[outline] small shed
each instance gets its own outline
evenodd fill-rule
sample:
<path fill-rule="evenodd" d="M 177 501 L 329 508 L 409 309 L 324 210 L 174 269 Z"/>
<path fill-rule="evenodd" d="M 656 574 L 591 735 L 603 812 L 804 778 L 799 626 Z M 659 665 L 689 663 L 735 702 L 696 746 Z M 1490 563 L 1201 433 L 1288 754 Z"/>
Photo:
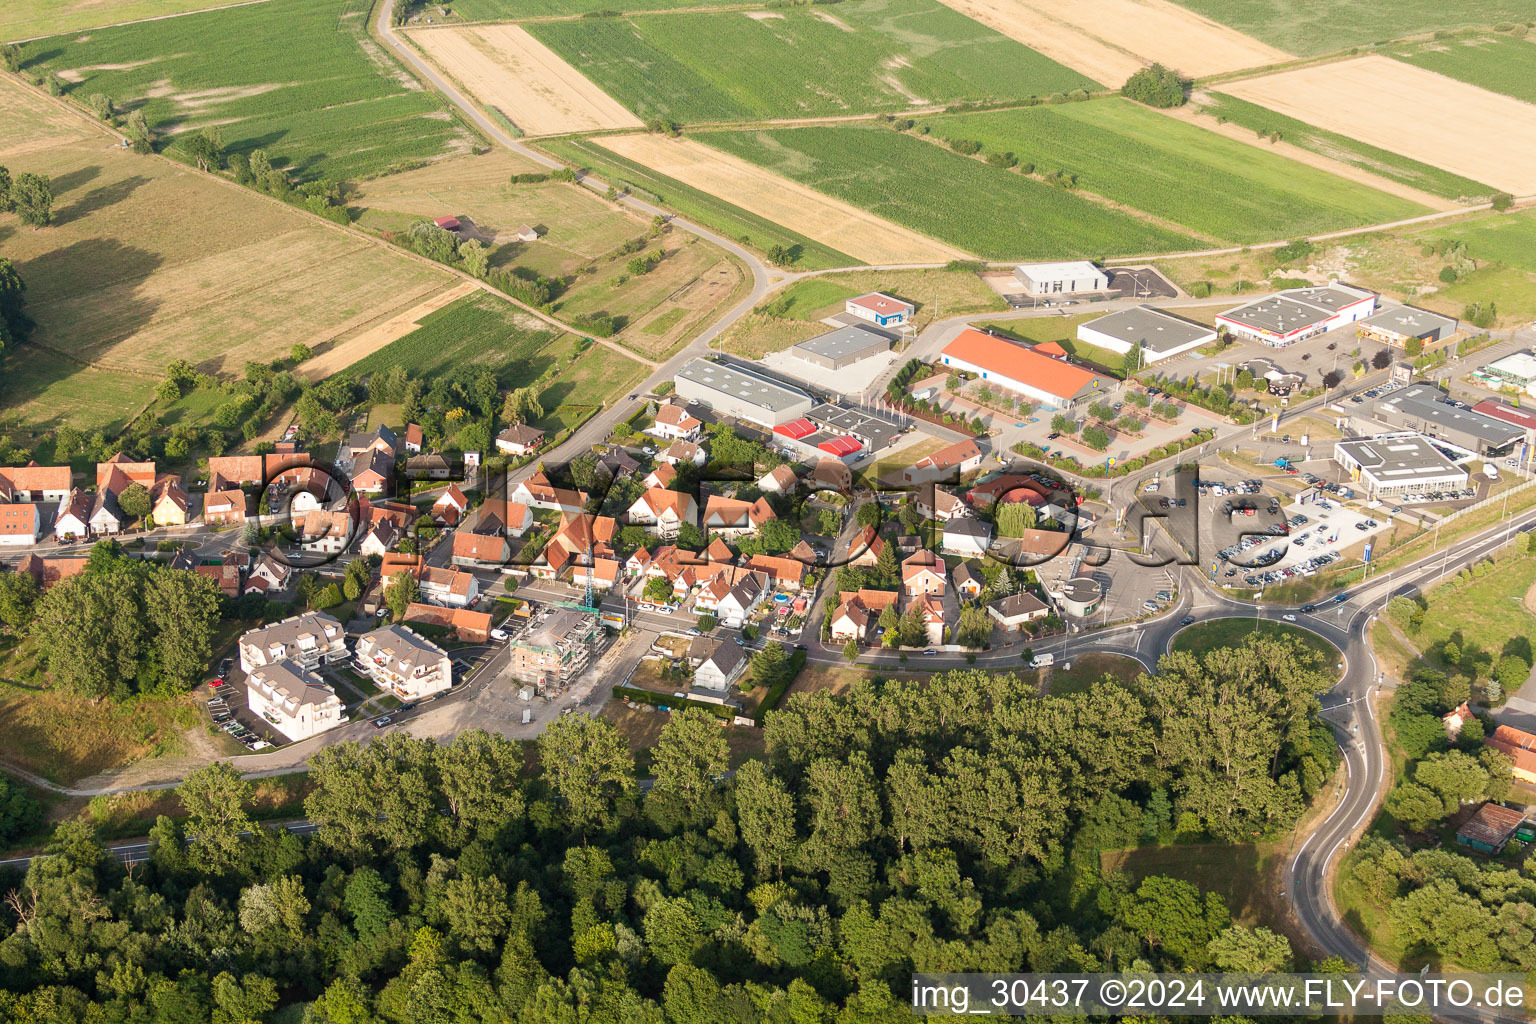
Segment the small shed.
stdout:
<path fill-rule="evenodd" d="M 462 227 L 459 219 L 450 215 L 438 217 L 434 220 L 434 224 L 439 227 L 451 232 L 457 232 Z"/>
<path fill-rule="evenodd" d="M 1490 802 L 1482 805 L 1475 813 L 1456 833 L 1456 843 L 1489 854 L 1498 854 L 1524 822 L 1525 815 L 1519 811 Z"/>
<path fill-rule="evenodd" d="M 532 242 L 538 240 L 539 236 L 537 229 L 527 224 L 520 224 L 516 230 L 516 236 L 520 241 L 527 242 Z"/>

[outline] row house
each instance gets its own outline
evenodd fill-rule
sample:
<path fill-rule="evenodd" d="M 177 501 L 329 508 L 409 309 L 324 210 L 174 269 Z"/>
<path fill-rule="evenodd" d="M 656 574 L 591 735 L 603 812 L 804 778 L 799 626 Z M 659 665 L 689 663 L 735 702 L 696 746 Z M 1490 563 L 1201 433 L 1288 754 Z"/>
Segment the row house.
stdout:
<path fill-rule="evenodd" d="M 45 590 L 84 571 L 88 563 L 88 557 L 61 557 L 45 558 L 36 554 L 30 554 L 14 567 L 16 572 L 25 572 L 33 576 L 40 588 Z"/>

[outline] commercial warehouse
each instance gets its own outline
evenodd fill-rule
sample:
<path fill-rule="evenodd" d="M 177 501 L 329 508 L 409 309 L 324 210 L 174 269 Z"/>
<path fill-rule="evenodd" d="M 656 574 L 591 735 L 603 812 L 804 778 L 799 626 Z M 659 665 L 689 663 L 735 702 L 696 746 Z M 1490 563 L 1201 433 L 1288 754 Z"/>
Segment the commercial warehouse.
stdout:
<path fill-rule="evenodd" d="M 739 368 L 699 358 L 688 362 L 678 371 L 675 380 L 677 394 L 686 400 L 700 401 L 719 415 L 732 416 L 772 428 L 804 416 L 815 403 L 810 395 Z"/>
<path fill-rule="evenodd" d="M 1506 455 L 1525 435 L 1518 426 L 1451 404 L 1437 387 L 1426 384 L 1413 384 L 1376 401 L 1372 414 L 1373 418 L 1398 429 L 1418 432 L 1486 456 Z"/>
<path fill-rule="evenodd" d="M 886 335 L 857 326 L 847 326 L 794 345 L 791 350 L 792 354 L 805 361 L 828 370 L 838 370 L 863 360 L 890 351 L 891 339 Z"/>
<path fill-rule="evenodd" d="M 1070 261 L 1017 265 L 1014 270 L 1014 277 L 1029 295 L 1036 296 L 1102 291 L 1109 287 L 1109 276 L 1089 261 Z"/>
<path fill-rule="evenodd" d="M 1040 402 L 1055 406 L 1068 407 L 1083 399 L 1091 399 L 1108 392 L 1113 386 L 1113 381 L 1061 359 L 1043 355 L 1029 348 L 967 328 L 942 351 L 941 361 L 944 366 L 973 373 L 985 380 Z"/>
<path fill-rule="evenodd" d="M 1397 433 L 1362 439 L 1344 440 L 1336 443 L 1333 458 L 1358 483 L 1370 498 L 1398 497 L 1409 494 L 1457 490 L 1467 487 L 1469 474 L 1445 455 L 1429 438 L 1417 433 Z"/>
<path fill-rule="evenodd" d="M 1259 341 L 1272 347 L 1282 348 L 1348 324 L 1362 320 L 1374 313 L 1376 298 L 1374 294 L 1359 288 L 1334 283 L 1329 285 L 1281 291 L 1226 311 L 1217 316 L 1217 323 L 1238 336 Z"/>
<path fill-rule="evenodd" d="M 1474 404 L 1471 411 L 1479 414 L 1508 423 L 1523 431 L 1522 442 L 1525 446 L 1525 455 L 1536 449 L 1536 413 L 1491 399 L 1487 399 Z"/>
<path fill-rule="evenodd" d="M 1357 330 L 1359 338 L 1381 342 L 1393 348 L 1403 349 L 1410 339 L 1430 344 L 1451 337 L 1460 327 L 1456 319 L 1407 306 L 1399 306 L 1380 311 L 1360 321 Z"/>
<path fill-rule="evenodd" d="M 1528 350 L 1515 353 L 1486 365 L 1474 372 L 1473 377 L 1482 381 L 1497 389 L 1509 388 L 1536 395 L 1536 358 Z"/>
<path fill-rule="evenodd" d="M 1217 335 L 1213 328 L 1190 321 L 1150 306 L 1142 305 L 1110 314 L 1080 325 L 1077 330 L 1077 339 L 1124 355 L 1139 346 L 1143 353 L 1143 364 L 1149 364 L 1215 342 Z"/>

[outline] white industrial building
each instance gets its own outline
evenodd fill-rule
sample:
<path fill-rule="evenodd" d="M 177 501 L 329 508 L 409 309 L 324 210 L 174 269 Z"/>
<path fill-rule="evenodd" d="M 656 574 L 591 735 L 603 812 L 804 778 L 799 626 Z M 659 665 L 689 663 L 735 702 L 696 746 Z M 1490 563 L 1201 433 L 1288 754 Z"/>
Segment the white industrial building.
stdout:
<path fill-rule="evenodd" d="M 1217 323 L 1236 335 L 1261 342 L 1272 347 L 1282 348 L 1368 317 L 1375 311 L 1376 296 L 1368 291 L 1335 282 L 1327 285 L 1286 290 L 1263 297 L 1225 311 L 1217 316 Z"/>
<path fill-rule="evenodd" d="M 1336 443 L 1333 458 L 1362 488 L 1369 498 L 1398 497 L 1409 494 L 1462 489 L 1468 485 L 1469 472 L 1446 455 L 1444 446 L 1421 434 L 1410 432 L 1402 432 L 1361 439 L 1343 440 Z"/>
<path fill-rule="evenodd" d="M 315 673 L 290 660 L 283 660 L 272 664 L 257 666 L 247 677 L 248 706 L 252 713 L 262 718 L 291 741 L 302 740 L 342 724 L 344 707 L 332 688 Z"/>
<path fill-rule="evenodd" d="M 683 398 L 703 403 L 719 415 L 732 416 L 772 428 L 805 416 L 816 403 L 810 395 L 764 376 L 733 366 L 696 357 L 685 364 L 675 376 L 676 393 Z"/>
<path fill-rule="evenodd" d="M 1214 342 L 1217 336 L 1214 328 L 1187 320 L 1151 306 L 1141 305 L 1106 315 L 1077 327 L 1077 339 L 1124 355 L 1136 347 L 1142 348 L 1144 364 L 1150 364 Z"/>
<path fill-rule="evenodd" d="M 1536 356 L 1527 350 L 1509 355 L 1479 368 L 1473 376 L 1497 389 L 1509 388 L 1536 396 Z"/>
<path fill-rule="evenodd" d="M 1109 288 L 1109 279 L 1106 273 L 1087 260 L 1016 265 L 1013 276 L 1029 295 L 1038 296 L 1103 291 Z"/>

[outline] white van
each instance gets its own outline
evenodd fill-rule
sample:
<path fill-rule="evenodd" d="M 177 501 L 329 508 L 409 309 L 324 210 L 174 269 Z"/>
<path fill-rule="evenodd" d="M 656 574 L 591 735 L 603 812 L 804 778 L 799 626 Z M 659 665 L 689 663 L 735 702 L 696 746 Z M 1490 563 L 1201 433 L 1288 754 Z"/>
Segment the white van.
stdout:
<path fill-rule="evenodd" d="M 1054 663 L 1054 655 L 1048 653 L 1034 656 L 1031 662 L 1031 667 L 1037 669 L 1050 666 Z"/>

